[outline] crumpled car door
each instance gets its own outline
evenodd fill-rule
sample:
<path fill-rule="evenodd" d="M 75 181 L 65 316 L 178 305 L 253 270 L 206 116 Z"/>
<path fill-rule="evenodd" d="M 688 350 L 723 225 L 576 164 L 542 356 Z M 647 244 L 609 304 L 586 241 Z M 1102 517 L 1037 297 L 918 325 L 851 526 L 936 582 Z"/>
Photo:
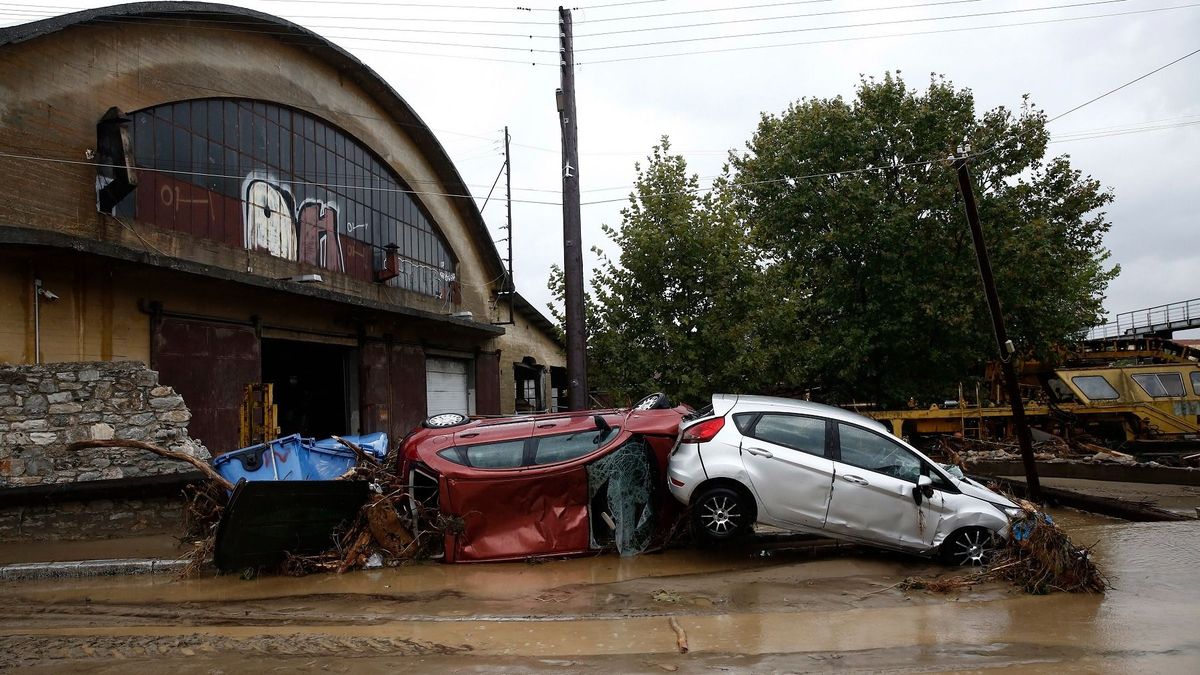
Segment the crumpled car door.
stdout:
<path fill-rule="evenodd" d="M 826 524 L 829 531 L 890 546 L 918 549 L 923 548 L 922 542 L 931 537 L 938 524 L 938 514 L 930 512 L 931 503 L 926 499 L 918 506 L 912 495 L 923 464 L 920 459 L 886 435 L 839 422 L 838 427 L 839 461 L 835 462 L 835 476 Z"/>

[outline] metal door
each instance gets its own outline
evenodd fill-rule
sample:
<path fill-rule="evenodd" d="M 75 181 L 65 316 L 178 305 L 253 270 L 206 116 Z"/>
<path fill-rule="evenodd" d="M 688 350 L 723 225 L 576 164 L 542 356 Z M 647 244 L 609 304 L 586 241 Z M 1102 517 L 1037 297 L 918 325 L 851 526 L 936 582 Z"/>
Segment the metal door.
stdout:
<path fill-rule="evenodd" d="M 827 439 L 827 423 L 825 419 L 795 415 L 765 413 L 746 432 L 741 445 L 742 460 L 759 500 L 771 519 L 796 525 L 818 528 L 823 525 L 830 499 L 834 469 L 833 462 L 826 457 Z"/>
<path fill-rule="evenodd" d="M 829 531 L 886 545 L 918 549 L 925 548 L 924 542 L 937 526 L 937 515 L 929 513 L 928 502 L 918 505 L 913 496 L 922 463 L 918 457 L 882 432 L 876 432 L 857 426 L 839 423 L 837 433 L 838 457 L 826 525 Z"/>
<path fill-rule="evenodd" d="M 471 414 L 469 402 L 468 360 L 437 358 L 428 358 L 426 362 L 427 384 L 427 414 L 431 416 L 444 413 L 459 413 L 465 415 Z"/>

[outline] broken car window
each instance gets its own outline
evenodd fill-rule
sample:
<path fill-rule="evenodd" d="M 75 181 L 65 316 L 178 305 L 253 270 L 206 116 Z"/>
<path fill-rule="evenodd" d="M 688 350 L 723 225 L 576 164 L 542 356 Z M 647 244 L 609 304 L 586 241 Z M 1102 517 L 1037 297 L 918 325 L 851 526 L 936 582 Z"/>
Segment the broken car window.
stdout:
<path fill-rule="evenodd" d="M 534 439 L 535 446 L 533 465 L 542 465 L 571 460 L 588 454 L 598 449 L 609 439 L 615 437 L 620 427 L 610 427 L 605 429 L 593 429 L 581 432 L 543 437 Z"/>
<path fill-rule="evenodd" d="M 825 419 L 767 413 L 762 416 L 754 427 L 752 436 L 758 439 L 818 456 L 825 456 Z"/>
<path fill-rule="evenodd" d="M 839 432 L 841 459 L 842 463 L 861 468 L 915 483 L 921 471 L 921 461 L 904 447 L 883 436 L 852 425 L 839 423 Z"/>

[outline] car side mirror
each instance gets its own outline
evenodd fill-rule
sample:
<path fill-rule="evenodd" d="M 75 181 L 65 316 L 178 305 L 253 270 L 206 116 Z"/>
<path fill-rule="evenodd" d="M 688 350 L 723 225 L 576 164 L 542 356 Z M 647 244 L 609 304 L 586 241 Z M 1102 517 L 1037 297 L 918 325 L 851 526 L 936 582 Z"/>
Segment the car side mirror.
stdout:
<path fill-rule="evenodd" d="M 913 489 L 913 498 L 915 503 L 920 505 L 924 498 L 928 498 L 933 496 L 933 480 L 928 476 L 922 475 L 917 478 L 917 484 Z"/>

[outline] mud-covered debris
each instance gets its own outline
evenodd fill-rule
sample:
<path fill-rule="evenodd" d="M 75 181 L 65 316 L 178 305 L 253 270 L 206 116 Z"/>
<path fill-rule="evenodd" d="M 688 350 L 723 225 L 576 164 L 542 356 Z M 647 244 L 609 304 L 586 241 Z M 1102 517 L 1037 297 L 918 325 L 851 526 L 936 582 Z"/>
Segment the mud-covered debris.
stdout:
<path fill-rule="evenodd" d="M 683 602 L 683 597 L 673 592 L 662 589 L 657 589 L 651 593 L 651 597 L 655 602 L 672 603 L 678 603 Z"/>
<path fill-rule="evenodd" d="M 1066 533 L 1046 514 L 1040 511 L 1029 501 L 1014 499 L 1021 508 L 1021 514 L 1010 519 L 1010 534 L 1003 547 L 996 552 L 986 568 L 971 574 L 936 578 L 908 577 L 897 585 L 901 590 L 926 590 L 937 593 L 955 592 L 976 584 L 989 581 L 1007 581 L 1030 594 L 1044 594 L 1056 591 L 1079 593 L 1104 593 L 1109 587 L 1109 583 L 1094 562 L 1089 547 L 1076 546 Z"/>

